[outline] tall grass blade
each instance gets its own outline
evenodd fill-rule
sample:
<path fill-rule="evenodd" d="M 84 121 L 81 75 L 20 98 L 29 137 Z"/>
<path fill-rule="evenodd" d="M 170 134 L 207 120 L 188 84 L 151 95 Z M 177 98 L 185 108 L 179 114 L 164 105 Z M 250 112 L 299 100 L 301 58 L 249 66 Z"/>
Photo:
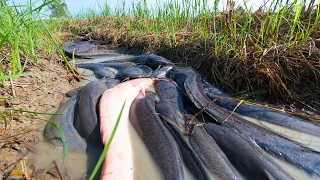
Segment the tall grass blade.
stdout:
<path fill-rule="evenodd" d="M 4 121 L 5 129 L 6 131 L 8 123 L 8 122 L 6 118 L 6 115 L 2 113 L 0 113 L 0 115 Z"/>
<path fill-rule="evenodd" d="M 0 81 L 9 79 L 10 78 L 14 78 L 22 76 L 39 76 L 41 75 L 33 74 L 14 74 L 12 75 L 6 75 L 0 76 Z"/>
<path fill-rule="evenodd" d="M 30 114 L 34 114 L 49 115 L 62 115 L 57 113 L 52 113 L 40 112 L 25 110 L 13 108 L 0 108 L 0 110 L 10 110 L 20 112 L 25 112 Z M 7 99 L 9 99 L 8 97 Z"/>
<path fill-rule="evenodd" d="M 67 154 L 67 145 L 65 137 L 62 131 L 58 125 L 48 120 L 46 120 L 42 119 L 45 121 L 55 128 L 57 131 L 61 139 L 63 146 L 63 160 L 65 161 Z"/>
<path fill-rule="evenodd" d="M 72 73 L 72 74 L 76 76 L 76 74 L 71 66 L 69 62 L 64 54 L 64 53 L 62 49 L 58 44 L 54 38 L 53 37 L 53 36 L 48 27 L 44 21 L 45 20 L 40 19 L 42 20 L 40 20 L 42 24 L 45 29 L 47 34 L 52 42 L 56 48 L 58 52 L 63 59 L 64 62 Z"/>

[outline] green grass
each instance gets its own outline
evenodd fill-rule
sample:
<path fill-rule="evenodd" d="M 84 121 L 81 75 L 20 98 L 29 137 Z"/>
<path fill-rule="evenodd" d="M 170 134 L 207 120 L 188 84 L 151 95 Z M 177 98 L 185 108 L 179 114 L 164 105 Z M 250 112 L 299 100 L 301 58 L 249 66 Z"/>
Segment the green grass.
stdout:
<path fill-rule="evenodd" d="M 3 66 L 0 70 L 0 75 L 10 75 L 19 74 L 24 71 L 30 60 L 37 62 L 39 56 L 42 56 L 40 52 L 44 54 L 49 53 L 54 53 L 58 51 L 62 59 L 68 66 L 71 71 L 72 71 L 61 50 L 61 47 L 57 43 L 55 38 L 51 35 L 61 29 L 60 23 L 61 19 L 54 19 L 47 16 L 48 15 L 41 14 L 41 10 L 45 9 L 50 3 L 54 3 L 55 0 L 48 1 L 36 6 L 35 1 L 27 0 L 25 5 L 17 5 L 9 6 L 4 1 L 0 0 L 0 56 L 1 64 L 11 68 L 5 71 L 4 72 Z"/>
<path fill-rule="evenodd" d="M 150 33 L 158 39 L 165 34 L 167 39 L 166 40 L 172 48 L 177 44 L 177 38 L 183 32 L 194 33 L 189 40 L 201 40 L 206 45 L 214 42 L 214 51 L 211 53 L 217 58 L 223 56 L 232 54 L 232 58 L 238 58 L 244 60 L 252 52 L 248 52 L 245 48 L 252 47 L 256 54 L 262 55 L 265 47 L 271 47 L 275 45 L 282 44 L 288 47 L 294 46 L 299 42 L 304 42 L 308 40 L 319 26 L 319 20 L 320 10 L 315 0 L 311 0 L 309 5 L 306 0 L 292 2 L 285 0 L 273 0 L 268 7 L 262 6 L 259 10 L 255 12 L 243 1 L 243 6 L 235 6 L 233 2 L 227 3 L 227 8 L 222 11 L 218 8 L 224 1 L 215 0 L 211 8 L 207 5 L 209 1 L 205 0 L 196 0 L 192 1 L 186 0 L 179 1 L 175 0 L 168 1 L 167 3 L 158 3 L 156 7 L 149 7 L 145 0 L 141 0 L 128 4 L 122 3 L 115 9 L 111 9 L 108 3 L 100 7 L 101 11 L 97 12 L 92 9 L 88 9 L 81 12 L 75 16 L 75 20 L 83 20 L 87 21 L 87 26 L 101 30 L 106 24 L 95 18 L 100 17 L 111 18 L 108 28 L 115 29 L 126 29 L 128 32 L 136 35 Z"/>
<path fill-rule="evenodd" d="M 223 3 L 218 0 L 214 1 L 214 5 L 211 9 L 207 5 L 209 1 L 205 0 L 197 0 L 193 1 L 185 0 L 180 1 L 172 0 L 166 3 L 160 3 L 155 7 L 148 7 L 145 1 L 135 1 L 131 4 L 121 4 L 115 9 L 111 9 L 109 5 L 100 6 L 102 12 L 96 12 L 92 9 L 88 9 L 79 13 L 75 18 L 82 19 L 88 19 L 96 17 L 120 17 L 118 26 L 123 25 L 123 21 L 128 21 L 128 17 L 131 22 L 128 27 L 129 30 L 141 32 L 156 32 L 154 33 L 169 32 L 174 37 L 176 33 L 184 29 L 191 31 L 199 32 L 205 41 L 209 34 L 213 33 L 218 35 L 217 40 L 220 40 L 219 44 L 223 45 L 226 44 L 232 47 L 248 41 L 247 33 L 257 33 L 252 35 L 259 37 L 257 44 L 261 43 L 265 44 L 265 39 L 267 35 L 272 43 L 286 39 L 286 41 L 299 40 L 305 40 L 314 30 L 316 26 L 319 26 L 319 8 L 312 8 L 317 6 L 315 0 L 311 0 L 310 4 L 306 5 L 306 0 L 290 2 L 283 0 L 273 0 L 270 7 L 261 7 L 262 15 L 258 12 L 252 12 L 252 8 L 247 6 L 246 2 L 243 1 L 244 6 L 234 6 L 232 2 L 226 5 L 229 7 L 222 12 L 217 7 Z M 281 40 L 278 40 L 280 31 L 284 29 L 287 31 Z M 228 36 L 228 42 L 223 42 L 224 36 Z"/>
<path fill-rule="evenodd" d="M 4 86 L 6 80 L 10 78 L 15 78 L 19 76 L 39 76 L 32 74 L 22 74 L 31 60 L 38 64 L 38 58 L 43 56 L 45 54 L 52 54 L 58 52 L 60 56 L 69 69 L 74 73 L 63 52 L 53 35 L 61 29 L 60 23 L 62 19 L 54 19 L 47 16 L 48 15 L 41 14 L 41 10 L 47 7 L 50 3 L 55 3 L 55 0 L 48 1 L 36 6 L 34 0 L 26 0 L 25 5 L 15 5 L 9 6 L 2 0 L 0 0 L 0 63 L 1 61 L 0 70 L 0 80 Z M 0 116 L 4 123 L 6 129 L 7 129 L 8 121 L 11 117 L 23 117 L 35 120 L 40 120 L 45 121 L 52 125 L 58 132 L 62 140 L 64 150 L 64 160 L 66 156 L 67 150 L 64 136 L 60 128 L 54 123 L 36 116 L 38 114 L 48 114 L 44 113 L 10 108 L 4 108 L 0 107 Z"/>
<path fill-rule="evenodd" d="M 320 70 L 318 64 L 319 56 L 314 49 L 320 37 L 319 31 L 320 27 L 320 5 L 314 0 L 307 4 L 306 0 L 295 1 L 279 0 L 273 0 L 267 4 L 255 9 L 242 0 L 225 4 L 225 1 L 190 0 L 171 0 L 164 3 L 157 3 L 155 7 L 147 6 L 146 1 L 135 1 L 131 4 L 121 4 L 113 10 L 108 4 L 100 6 L 101 11 L 84 11 L 67 22 L 66 27 L 74 34 L 85 34 L 93 39 L 102 39 L 123 47 L 131 48 L 136 52 L 155 53 L 170 59 L 185 62 L 203 72 L 209 78 L 222 88 L 233 93 L 244 91 L 250 92 L 266 90 L 265 96 L 273 96 L 277 99 L 286 100 L 301 98 L 300 101 L 305 101 L 306 96 L 302 93 L 305 86 L 310 94 L 320 94 L 320 84 L 311 80 L 320 78 Z M 207 6 L 208 2 L 212 3 L 212 7 Z M 218 9 L 224 5 L 225 9 Z"/>

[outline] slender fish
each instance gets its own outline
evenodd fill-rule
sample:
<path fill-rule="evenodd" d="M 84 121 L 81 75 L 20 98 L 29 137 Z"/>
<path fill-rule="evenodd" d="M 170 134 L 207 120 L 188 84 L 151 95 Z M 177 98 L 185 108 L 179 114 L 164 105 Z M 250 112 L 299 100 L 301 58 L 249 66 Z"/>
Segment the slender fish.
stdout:
<path fill-rule="evenodd" d="M 179 149 L 175 141 L 171 135 L 162 122 L 159 116 L 155 110 L 155 98 L 145 97 L 147 98 L 140 99 L 136 106 L 132 108 L 130 114 L 132 114 L 130 120 L 132 124 L 135 128 L 139 135 L 143 140 L 150 153 L 155 161 L 158 165 L 163 175 L 164 180 L 165 179 L 180 180 L 184 179 L 184 175 L 183 164 L 180 155 Z M 149 94 L 149 96 L 154 96 L 154 94 Z"/>
<path fill-rule="evenodd" d="M 104 68 L 104 66 L 100 64 L 96 63 L 84 63 L 82 64 L 77 64 L 75 65 L 79 68 L 83 68 L 88 69 L 94 72 L 95 76 L 98 78 L 111 78 L 115 77 L 116 73 L 106 68 Z"/>
<path fill-rule="evenodd" d="M 201 85 L 200 80 L 196 73 L 190 68 L 185 68 L 181 69 L 175 69 L 172 74 L 173 79 L 175 80 L 179 86 L 190 99 L 194 104 L 197 108 L 202 109 L 212 118 L 213 122 L 221 124 L 226 127 L 234 129 L 248 137 L 251 140 L 258 144 L 258 145 L 269 153 L 286 161 L 312 174 L 320 176 L 320 153 L 309 148 L 305 147 L 282 136 L 270 131 L 260 127 L 250 122 L 243 119 L 235 114 L 230 115 L 231 112 L 213 103 L 205 94 Z"/>
<path fill-rule="evenodd" d="M 159 67 L 160 66 L 171 66 L 175 65 L 168 60 L 161 56 L 159 56 L 152 54 L 148 54 L 150 55 L 142 55 L 131 58 L 118 60 L 110 60 L 105 62 L 107 63 L 111 63 L 128 62 L 133 62 L 133 63 L 145 65 L 150 67 L 153 69 L 155 69 Z"/>
<path fill-rule="evenodd" d="M 225 155 L 221 150 L 213 139 L 205 132 L 203 128 L 195 128 L 195 132 L 189 136 L 184 136 L 181 131 L 185 131 L 185 127 L 186 123 L 184 116 L 186 116 L 181 113 L 186 113 L 181 93 L 179 91 L 177 86 L 173 83 L 169 81 L 157 81 L 155 84 L 155 88 L 160 97 L 160 101 L 157 105 L 157 110 L 165 122 L 171 121 L 171 126 L 173 122 L 175 124 L 174 129 L 180 133 L 180 139 L 183 139 L 195 153 L 199 158 L 204 165 L 211 174 L 222 179 L 237 179 L 236 171 L 235 170 Z M 194 171 L 191 169 L 191 173 L 198 173 L 193 175 L 198 178 L 200 172 L 204 173 L 206 174 L 200 174 L 204 177 L 208 176 L 205 171 L 201 166 L 198 166 L 199 170 Z M 187 166 L 189 165 L 186 162 L 187 168 L 192 168 Z"/>
<path fill-rule="evenodd" d="M 79 120 L 81 124 L 82 129 L 84 138 L 89 141 L 101 141 L 99 121 L 97 113 L 98 113 L 97 105 L 103 92 L 106 90 L 111 88 L 115 86 L 120 81 L 116 80 L 113 79 L 106 82 L 99 80 L 93 81 L 87 84 L 81 91 L 79 101 Z"/>
<path fill-rule="evenodd" d="M 78 134 L 77 130 L 73 127 L 74 110 L 76 99 L 79 98 L 77 94 L 64 102 L 56 112 L 56 114 L 51 117 L 50 121 L 56 123 L 61 129 L 65 137 L 67 145 L 68 150 L 75 151 L 82 151 L 86 152 L 87 145 L 86 141 Z M 58 132 L 53 126 L 48 123 L 45 128 L 44 133 L 44 137 L 51 143 L 55 146 L 58 151 L 62 151 L 63 150 L 63 146 L 62 141 Z"/>
<path fill-rule="evenodd" d="M 212 138 L 216 141 L 219 146 L 227 156 L 232 163 L 234 165 L 243 173 L 250 179 L 275 179 L 288 180 L 293 178 L 281 168 L 269 157 L 270 155 L 265 152 L 258 146 L 250 141 L 248 138 L 232 129 L 231 129 L 211 123 L 208 123 L 205 127 L 205 129 Z"/>

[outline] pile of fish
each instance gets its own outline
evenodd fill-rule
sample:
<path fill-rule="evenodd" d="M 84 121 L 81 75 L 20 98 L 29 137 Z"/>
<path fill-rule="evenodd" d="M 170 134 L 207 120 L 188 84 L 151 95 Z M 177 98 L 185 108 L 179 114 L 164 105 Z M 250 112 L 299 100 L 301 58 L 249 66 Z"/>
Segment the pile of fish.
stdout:
<path fill-rule="evenodd" d="M 242 118 L 241 115 L 248 116 L 300 132 L 320 136 L 320 129 L 318 125 L 294 116 L 253 105 L 249 105 L 244 103 L 238 106 L 238 101 L 233 99 L 213 86 L 204 79 L 193 69 L 189 67 L 178 67 L 165 58 L 153 54 L 136 56 L 127 58 L 104 61 L 103 58 L 113 55 L 109 52 L 99 52 L 96 41 L 80 40 L 65 44 L 63 48 L 68 56 L 83 59 L 100 59 L 100 62 L 79 63 L 75 60 L 77 67 L 91 70 L 98 79 L 67 93 L 68 99 L 63 102 L 57 112 L 50 120 L 59 125 L 65 135 L 69 151 L 87 151 L 91 143 L 105 144 L 109 137 L 124 101 L 126 102 L 120 123 L 106 160 L 102 172 L 102 178 L 121 177 L 128 179 L 134 166 L 127 161 L 130 155 L 127 142 L 126 125 L 131 124 L 141 138 L 158 167 L 163 179 L 178 180 L 186 179 L 184 170 L 190 172 L 195 179 L 215 179 L 296 179 L 291 174 L 276 163 L 274 159 L 279 159 L 287 162 L 315 177 L 320 177 L 320 153 L 273 131 L 260 126 Z M 60 150 L 63 148 L 60 136 L 53 126 L 47 125 L 45 131 L 45 137 Z M 124 155 L 120 159 L 112 155 Z M 231 112 L 236 107 L 235 112 Z M 154 89 L 150 90 L 151 85 Z"/>

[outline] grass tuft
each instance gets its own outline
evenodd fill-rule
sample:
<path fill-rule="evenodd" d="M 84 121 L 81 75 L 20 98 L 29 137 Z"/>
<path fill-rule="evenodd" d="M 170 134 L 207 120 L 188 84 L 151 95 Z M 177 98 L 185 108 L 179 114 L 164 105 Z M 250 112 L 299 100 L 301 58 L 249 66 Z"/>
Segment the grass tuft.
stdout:
<path fill-rule="evenodd" d="M 0 0 L 0 58 L 1 62 L 0 75 L 13 75 L 22 73 L 25 69 L 29 62 L 31 60 L 37 63 L 38 57 L 42 57 L 42 54 L 51 54 L 58 51 L 60 55 L 71 71 L 73 72 L 66 61 L 63 53 L 61 53 L 61 47 L 55 44 L 57 40 L 51 35 L 55 32 L 59 31 L 61 27 L 60 23 L 63 19 L 55 19 L 51 18 L 46 15 L 41 13 L 43 9 L 47 8 L 48 5 L 55 2 L 55 0 L 43 1 L 40 5 L 36 5 L 35 1 L 31 0 L 26 0 L 25 5 L 15 5 L 9 6 L 4 0 Z"/>

